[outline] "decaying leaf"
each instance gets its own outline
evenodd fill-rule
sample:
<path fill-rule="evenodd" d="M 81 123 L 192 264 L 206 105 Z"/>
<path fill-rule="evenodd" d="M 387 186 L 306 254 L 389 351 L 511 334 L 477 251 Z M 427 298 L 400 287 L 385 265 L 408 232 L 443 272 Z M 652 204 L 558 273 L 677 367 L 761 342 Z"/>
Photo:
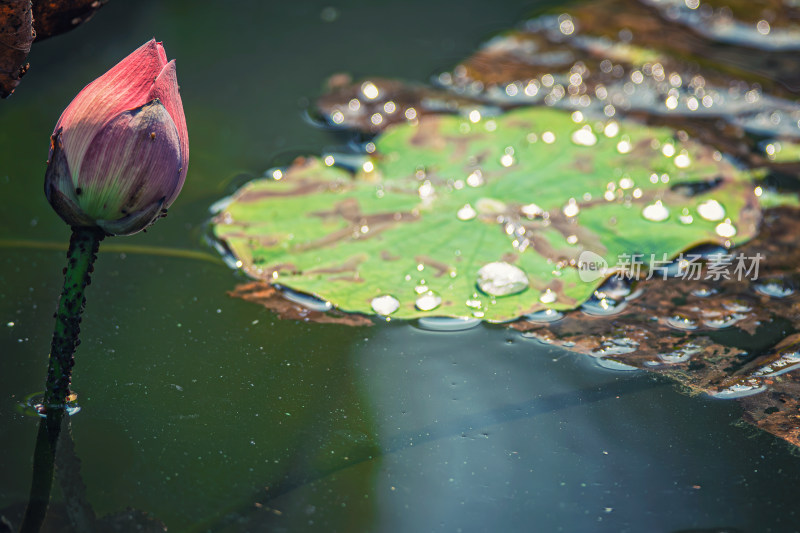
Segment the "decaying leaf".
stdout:
<path fill-rule="evenodd" d="M 94 14 L 108 0 L 33 0 L 0 0 L 0 98 L 6 98 L 11 95 L 30 65 L 25 62 L 34 40 L 38 41 L 70 30 L 91 18 Z"/>
<path fill-rule="evenodd" d="M 108 0 L 34 0 L 33 5 L 34 24 L 37 42 L 68 31 L 89 20 Z"/>
<path fill-rule="evenodd" d="M 794 98 L 800 88 L 798 55 L 789 51 L 800 49 L 800 18 L 797 10 L 778 0 L 755 7 L 734 2 L 701 3 L 701 9 L 693 10 L 682 0 L 603 0 L 570 7 L 568 13 L 560 10 L 530 20 L 488 41 L 474 54 L 434 79 L 434 88 L 382 79 L 366 79 L 347 86 L 340 80 L 335 89 L 318 99 L 320 114 L 331 124 L 373 133 L 398 122 L 430 113 L 456 113 L 466 116 L 474 110 L 489 114 L 519 106 L 542 104 L 590 113 L 634 117 L 651 125 L 686 131 L 697 139 L 754 166 L 780 166 L 767 148 L 775 140 L 784 139 L 784 145 L 798 142 L 800 109 Z M 794 160 L 784 171 L 796 173 L 800 167 Z M 746 10 L 754 21 L 733 18 Z M 755 21 L 771 21 L 761 31 Z M 429 99 L 421 97 L 415 102 L 411 95 L 432 95 Z M 675 37 L 663 40 L 665 33 Z"/>
<path fill-rule="evenodd" d="M 26 61 L 34 37 L 32 26 L 31 0 L 0 0 L 0 98 L 5 98 L 11 95 L 28 68 Z"/>
<path fill-rule="evenodd" d="M 708 260 L 696 275 L 647 280 L 625 290 L 609 282 L 607 295 L 601 287 L 591 307 L 569 312 L 562 318 L 541 316 L 515 322 L 512 327 L 542 341 L 592 356 L 602 365 L 620 368 L 617 363 L 668 375 L 695 393 L 706 393 L 722 398 L 739 399 L 745 410 L 747 420 L 796 445 L 800 445 L 800 374 L 789 371 L 800 368 L 800 336 L 792 333 L 800 330 L 800 249 L 795 245 L 800 229 L 800 210 L 785 207 L 767 211 L 758 237 L 734 251 L 735 257 L 760 258 L 756 269 L 741 277 L 726 269 L 727 275 L 718 277 L 708 267 L 734 253 L 721 250 L 707 255 Z M 604 298 L 606 302 L 606 317 L 592 312 Z"/>
<path fill-rule="evenodd" d="M 352 326 L 370 326 L 374 323 L 367 317 L 359 314 L 347 313 L 334 309 L 330 309 L 325 311 L 309 309 L 307 305 L 289 300 L 285 292 L 281 292 L 272 285 L 261 281 L 255 281 L 238 285 L 234 290 L 229 292 L 229 296 L 240 298 L 261 305 L 274 312 L 280 319 L 312 321 L 319 323 L 331 323 Z"/>
<path fill-rule="evenodd" d="M 365 132 L 374 133 L 382 131 L 391 125 L 408 121 L 413 122 L 421 115 L 436 113 L 452 113 L 476 109 L 484 110 L 484 114 L 491 113 L 497 114 L 500 110 L 495 106 L 489 106 L 480 99 L 459 95 L 451 91 L 422 84 L 381 78 L 373 78 L 354 83 L 349 76 L 335 75 L 329 80 L 327 93 L 317 100 L 318 111 L 326 122 L 332 126 L 351 129 L 355 128 Z"/>

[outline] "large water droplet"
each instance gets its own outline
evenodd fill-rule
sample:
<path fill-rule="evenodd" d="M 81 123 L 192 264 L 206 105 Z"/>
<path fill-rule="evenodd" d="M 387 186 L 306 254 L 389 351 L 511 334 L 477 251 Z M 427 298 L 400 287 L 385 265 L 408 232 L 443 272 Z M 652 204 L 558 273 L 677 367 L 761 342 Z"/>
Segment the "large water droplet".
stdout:
<path fill-rule="evenodd" d="M 645 219 L 656 222 L 660 222 L 666 220 L 669 216 L 669 210 L 664 206 L 660 200 L 654 203 L 647 206 L 642 210 L 642 215 Z"/>
<path fill-rule="evenodd" d="M 430 291 L 416 299 L 415 306 L 421 311 L 430 311 L 436 309 L 442 302 L 442 298 L 436 294 Z"/>
<path fill-rule="evenodd" d="M 549 288 L 540 294 L 539 300 L 541 303 L 548 304 L 554 303 L 557 299 L 557 294 Z"/>
<path fill-rule="evenodd" d="M 474 208 L 469 204 L 465 204 L 464 206 L 457 211 L 457 217 L 459 220 L 466 221 L 474 219 L 478 215 Z"/>
<path fill-rule="evenodd" d="M 371 307 L 377 314 L 385 316 L 392 314 L 399 308 L 399 301 L 391 295 L 384 295 L 374 298 L 371 302 Z"/>
<path fill-rule="evenodd" d="M 697 213 L 703 218 L 710 221 L 717 221 L 722 220 L 725 216 L 725 209 L 719 202 L 713 199 L 703 202 L 697 206 Z"/>
<path fill-rule="evenodd" d="M 691 162 L 688 154 L 686 151 L 682 151 L 679 155 L 675 156 L 674 163 L 678 168 L 687 168 Z"/>
<path fill-rule="evenodd" d="M 726 219 L 725 221 L 721 223 L 716 226 L 715 231 L 718 235 L 724 238 L 730 238 L 736 235 L 737 231 L 735 227 L 732 223 L 730 219 Z"/>
<path fill-rule="evenodd" d="M 587 125 L 576 131 L 572 133 L 571 138 L 572 142 L 578 145 L 583 146 L 592 146 L 597 143 L 597 139 L 596 135 L 592 132 L 591 127 Z"/>
<path fill-rule="evenodd" d="M 568 217 L 573 217 L 579 214 L 580 208 L 575 199 L 576 198 L 570 198 L 566 206 L 562 210 L 563 214 Z"/>
<path fill-rule="evenodd" d="M 527 218 L 531 219 L 542 216 L 544 212 L 541 207 L 533 203 L 529 203 L 531 204 L 523 205 L 520 209 L 521 213 L 527 217 Z"/>
<path fill-rule="evenodd" d="M 494 296 L 504 296 L 519 293 L 527 289 L 529 284 L 528 276 L 520 268 L 505 262 L 493 262 L 483 266 L 479 271 L 477 283 L 479 288 L 485 293 Z"/>

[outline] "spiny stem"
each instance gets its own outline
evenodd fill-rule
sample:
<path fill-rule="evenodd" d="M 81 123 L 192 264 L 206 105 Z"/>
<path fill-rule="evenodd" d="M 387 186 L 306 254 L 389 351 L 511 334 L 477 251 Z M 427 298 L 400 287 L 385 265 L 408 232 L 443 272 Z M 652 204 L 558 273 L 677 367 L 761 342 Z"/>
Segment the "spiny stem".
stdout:
<path fill-rule="evenodd" d="M 102 230 L 95 228 L 74 227 L 67 255 L 67 265 L 64 271 L 64 285 L 57 313 L 49 360 L 44 406 L 47 410 L 51 407 L 63 408 L 70 394 L 71 375 L 74 364 L 74 352 L 79 343 L 80 321 L 85 302 L 84 292 L 90 281 L 90 277 L 100 242 L 104 236 Z"/>

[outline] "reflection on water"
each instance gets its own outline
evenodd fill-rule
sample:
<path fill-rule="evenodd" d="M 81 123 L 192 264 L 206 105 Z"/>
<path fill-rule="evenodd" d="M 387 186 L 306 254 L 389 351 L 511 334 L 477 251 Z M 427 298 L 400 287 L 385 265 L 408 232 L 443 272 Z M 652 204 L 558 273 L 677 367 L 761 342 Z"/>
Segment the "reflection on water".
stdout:
<path fill-rule="evenodd" d="M 323 531 L 338 527 L 339 507 L 353 507 L 353 513 L 370 512 L 370 521 L 384 531 L 521 531 L 534 523 L 540 531 L 636 531 L 651 521 L 664 531 L 728 524 L 757 524 L 764 516 L 750 513 L 748 496 L 734 489 L 739 478 L 730 468 L 765 446 L 764 435 L 748 442 L 744 449 L 727 446 L 730 419 L 736 416 L 729 404 L 700 402 L 682 396 L 665 382 L 596 368 L 580 357 L 556 350 L 530 355 L 536 345 L 529 342 L 500 342 L 499 337 L 511 333 L 483 327 L 453 335 L 409 330 L 408 326 L 394 326 L 375 331 L 352 356 L 354 379 L 372 413 L 379 454 L 372 459 L 371 486 L 362 493 L 344 493 L 343 487 L 365 474 L 365 464 L 355 464 L 315 480 L 273 500 L 270 505 L 283 511 L 280 517 L 248 512 L 245 530 L 268 531 L 268 527 Z M 747 477 L 747 482 L 770 487 L 781 469 L 795 461 L 760 465 L 771 475 Z M 632 403 L 639 405 L 634 411 L 623 407 Z M 717 490 L 724 490 L 727 496 L 719 500 Z"/>

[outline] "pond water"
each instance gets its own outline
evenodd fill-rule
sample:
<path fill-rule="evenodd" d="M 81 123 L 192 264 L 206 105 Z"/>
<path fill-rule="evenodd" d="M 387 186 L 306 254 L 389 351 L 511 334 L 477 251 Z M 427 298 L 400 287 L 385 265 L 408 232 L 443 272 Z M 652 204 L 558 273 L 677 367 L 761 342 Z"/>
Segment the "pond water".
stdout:
<path fill-rule="evenodd" d="M 144 234 L 104 241 L 89 292 L 73 381 L 82 410 L 70 420 L 74 454 L 62 459 L 73 477 L 56 483 L 46 531 L 70 531 L 67 508 L 78 499 L 98 516 L 145 513 L 177 532 L 290 531 L 796 531 L 799 526 L 794 489 L 800 477 L 800 457 L 786 442 L 742 424 L 737 403 L 683 395 L 670 381 L 641 371 L 621 372 L 600 367 L 590 358 L 546 345 L 501 326 L 483 325 L 463 331 L 437 332 L 404 321 L 379 322 L 368 328 L 279 320 L 272 312 L 226 294 L 245 278 L 225 265 L 207 242 L 209 207 L 242 183 L 301 154 L 318 154 L 347 142 L 345 136 L 309 125 L 301 116 L 333 72 L 422 80 L 469 55 L 487 36 L 510 27 L 546 4 L 467 1 L 452 5 L 418 1 L 388 4 L 358 2 L 222 3 L 110 1 L 91 22 L 68 34 L 34 45 L 29 72 L 12 98 L 0 104 L 0 195 L 5 202 L 0 221 L 0 512 L 17 528 L 28 498 L 38 421 L 19 406 L 42 388 L 68 230 L 48 205 L 41 191 L 49 136 L 58 114 L 83 85 L 154 35 L 177 60 L 193 155 L 185 188 L 166 219 Z"/>

